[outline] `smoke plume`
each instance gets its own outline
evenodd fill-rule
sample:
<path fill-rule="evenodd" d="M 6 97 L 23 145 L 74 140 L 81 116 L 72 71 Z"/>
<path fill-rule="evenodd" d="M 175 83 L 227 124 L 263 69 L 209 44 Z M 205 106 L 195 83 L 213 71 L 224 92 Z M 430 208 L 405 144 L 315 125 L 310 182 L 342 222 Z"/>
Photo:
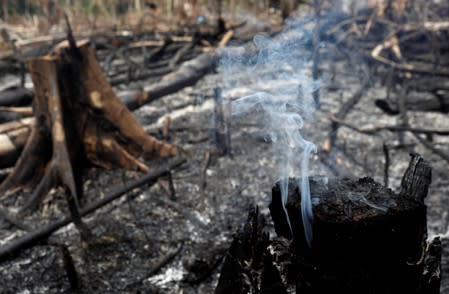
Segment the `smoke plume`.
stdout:
<path fill-rule="evenodd" d="M 310 246 L 312 239 L 312 226 L 313 215 L 308 176 L 310 154 L 317 151 L 315 145 L 303 137 L 301 132 L 306 120 L 310 119 L 315 107 L 312 93 L 318 89 L 318 82 L 310 79 L 310 70 L 307 66 L 307 54 L 304 48 L 304 33 L 298 25 L 291 25 L 274 38 L 264 35 L 254 37 L 252 46 L 240 47 L 235 47 L 219 52 L 221 56 L 220 70 L 227 83 L 229 89 L 224 89 L 224 97 L 233 87 L 245 85 L 247 91 L 232 101 L 232 115 L 236 118 L 250 116 L 257 116 L 260 128 L 264 131 L 265 137 L 271 141 L 277 153 L 281 155 L 282 160 L 279 164 L 279 174 L 283 206 L 289 222 L 289 218 L 285 206 L 287 201 L 289 177 L 292 170 L 299 169 L 301 173 L 301 178 L 298 184 L 301 190 L 301 196 L 302 219 L 304 226 L 306 240 Z"/>

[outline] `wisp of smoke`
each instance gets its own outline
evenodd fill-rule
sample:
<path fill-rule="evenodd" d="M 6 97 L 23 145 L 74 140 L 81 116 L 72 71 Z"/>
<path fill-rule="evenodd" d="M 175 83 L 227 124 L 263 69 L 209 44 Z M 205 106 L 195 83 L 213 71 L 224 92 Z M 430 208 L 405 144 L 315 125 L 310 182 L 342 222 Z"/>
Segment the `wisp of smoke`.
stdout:
<path fill-rule="evenodd" d="M 282 204 L 290 226 L 290 221 L 285 207 L 288 196 L 289 172 L 298 166 L 298 158 L 300 162 L 301 178 L 298 184 L 301 191 L 301 210 L 306 240 L 310 247 L 313 238 L 312 231 L 313 214 L 308 175 L 310 154 L 316 151 L 316 146 L 304 138 L 301 133 L 305 119 L 309 118 L 315 107 L 312 94 L 318 87 L 318 82 L 312 80 L 306 76 L 305 60 L 301 55 L 301 42 L 294 30 L 290 30 L 288 34 L 281 34 L 279 38 L 273 39 L 266 36 L 256 36 L 253 41 L 257 49 L 249 49 L 258 53 L 253 55 L 247 53 L 244 48 L 238 47 L 230 54 L 222 53 L 221 64 L 220 68 L 224 77 L 228 79 L 229 93 L 234 86 L 244 87 L 248 95 L 232 100 L 232 117 L 243 117 L 251 115 L 255 115 L 260 123 L 260 127 L 265 131 L 266 137 L 270 139 L 278 153 L 282 158 L 280 166 L 280 183 Z M 240 54 L 235 54 L 236 50 Z"/>

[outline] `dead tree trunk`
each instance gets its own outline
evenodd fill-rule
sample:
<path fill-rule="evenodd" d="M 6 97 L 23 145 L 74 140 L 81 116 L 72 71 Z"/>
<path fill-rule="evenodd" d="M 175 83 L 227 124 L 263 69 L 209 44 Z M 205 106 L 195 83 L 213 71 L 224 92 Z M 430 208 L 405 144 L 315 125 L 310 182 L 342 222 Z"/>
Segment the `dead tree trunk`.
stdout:
<path fill-rule="evenodd" d="M 119 99 L 113 91 L 95 57 L 95 53 L 86 40 L 77 43 L 72 39 L 57 45 L 50 54 L 30 61 L 29 67 L 34 86 L 35 96 L 33 103 L 35 123 L 22 153 L 13 171 L 0 186 L 0 192 L 3 193 L 15 187 L 37 185 L 26 206 L 32 206 L 53 187 L 61 186 L 66 189 L 69 202 L 77 203 L 82 191 L 82 171 L 84 166 L 92 164 L 107 168 L 117 167 L 126 168 L 136 168 L 141 171 L 148 172 L 148 167 L 136 158 L 143 153 L 161 156 L 169 156 L 178 153 L 178 148 L 160 141 L 146 134 L 136 118 Z M 77 212 L 72 209 L 72 214 Z"/>

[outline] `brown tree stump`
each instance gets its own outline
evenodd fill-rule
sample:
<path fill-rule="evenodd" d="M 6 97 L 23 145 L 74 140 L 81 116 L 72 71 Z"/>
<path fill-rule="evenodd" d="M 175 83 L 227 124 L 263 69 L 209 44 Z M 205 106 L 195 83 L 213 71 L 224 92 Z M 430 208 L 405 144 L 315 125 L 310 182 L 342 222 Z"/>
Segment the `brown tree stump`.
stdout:
<path fill-rule="evenodd" d="M 137 158 L 143 154 L 161 156 L 170 156 L 178 153 L 178 148 L 160 141 L 148 135 L 135 117 L 119 99 L 113 91 L 96 59 L 94 50 L 87 41 L 76 42 L 69 36 L 69 41 L 59 44 L 47 55 L 29 61 L 29 68 L 34 86 L 35 96 L 33 103 L 35 123 L 24 149 L 13 171 L 3 182 L 0 187 L 0 193 L 5 193 L 13 188 L 27 186 L 35 188 L 25 207 L 33 207 L 52 187 L 61 186 L 65 188 L 72 217 L 80 222 L 78 214 L 78 199 L 82 193 L 82 171 L 85 166 L 94 165 L 106 168 L 134 168 L 146 173 L 150 169 Z"/>
<path fill-rule="evenodd" d="M 368 178 L 357 179 L 313 177 L 309 181 L 314 204 L 313 237 L 310 248 L 306 241 L 301 217 L 300 196 L 297 179 L 290 179 L 286 209 L 290 218 L 291 230 L 287 221 L 287 217 L 281 205 L 280 187 L 278 182 L 273 188 L 270 211 L 278 237 L 261 243 L 265 234 L 260 221 L 256 222 L 251 214 L 246 225 L 236 234 L 224 263 L 216 293 L 248 293 L 248 288 L 251 293 L 309 293 L 313 294 L 340 293 L 370 293 L 374 294 L 403 293 L 439 293 L 440 280 L 441 242 L 437 238 L 427 245 L 426 208 L 424 202 L 431 179 L 431 167 L 418 155 L 414 155 L 402 180 L 401 192 L 397 194 Z M 265 250 L 261 249 L 261 245 L 265 245 Z"/>

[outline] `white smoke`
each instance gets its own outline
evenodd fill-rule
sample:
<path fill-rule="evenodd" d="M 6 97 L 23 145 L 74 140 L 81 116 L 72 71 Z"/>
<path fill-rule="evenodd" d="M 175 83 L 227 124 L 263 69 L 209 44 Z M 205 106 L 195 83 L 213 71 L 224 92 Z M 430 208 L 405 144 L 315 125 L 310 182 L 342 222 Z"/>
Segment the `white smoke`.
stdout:
<path fill-rule="evenodd" d="M 288 180 L 291 170 L 296 167 L 301 170 L 301 180 L 298 184 L 301 190 L 301 210 L 306 240 L 310 246 L 312 239 L 312 225 L 313 215 L 308 176 L 310 154 L 317 151 L 315 145 L 304 138 L 301 133 L 305 119 L 309 119 L 315 108 L 315 104 L 312 95 L 313 91 L 317 90 L 318 82 L 309 78 L 304 49 L 301 40 L 302 34 L 297 27 L 290 27 L 283 33 L 274 38 L 262 35 L 254 37 L 252 48 L 235 47 L 227 51 L 221 51 L 221 61 L 220 68 L 230 87 L 239 86 L 246 81 L 247 95 L 232 101 L 232 115 L 237 118 L 242 116 L 255 115 L 259 118 L 261 128 L 272 142 L 276 152 L 282 156 L 282 161 L 279 165 L 279 172 L 282 200 L 285 212 L 288 217 L 285 207 L 288 195 Z"/>

